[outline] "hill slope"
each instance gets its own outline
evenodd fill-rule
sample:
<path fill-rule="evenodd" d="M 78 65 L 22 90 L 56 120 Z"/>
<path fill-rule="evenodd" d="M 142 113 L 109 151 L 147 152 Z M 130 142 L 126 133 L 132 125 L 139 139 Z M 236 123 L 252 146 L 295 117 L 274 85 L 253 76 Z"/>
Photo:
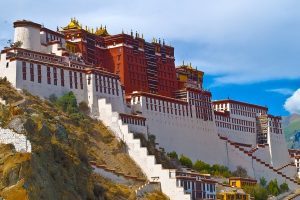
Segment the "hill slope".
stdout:
<path fill-rule="evenodd" d="M 32 149 L 32 153 L 19 153 L 15 151 L 12 145 L 6 145 L 0 144 L 0 197 L 3 196 L 6 200 L 15 199 L 33 199 L 52 199 L 70 199 L 74 200 L 81 199 L 87 200 L 100 199 L 135 199 L 135 189 L 143 183 L 138 182 L 128 185 L 117 184 L 95 174 L 90 166 L 89 161 L 94 161 L 109 168 L 114 168 L 119 172 L 146 180 L 141 170 L 130 158 L 127 154 L 123 144 L 118 141 L 101 123 L 86 116 L 80 117 L 72 115 L 62 111 L 53 104 L 46 100 L 42 100 L 25 92 L 21 94 L 12 88 L 8 82 L 0 79 L 0 98 L 4 99 L 13 106 L 4 106 L 0 104 L 0 127 L 10 128 L 21 134 L 25 134 L 31 143 Z M 165 199 L 160 194 L 160 199 Z M 15 106 L 17 101 L 20 105 Z"/>
<path fill-rule="evenodd" d="M 283 126 L 286 139 L 289 148 L 292 148 L 290 147 L 295 146 L 294 143 L 298 141 L 295 141 L 295 134 L 300 131 L 300 115 L 294 114 L 291 115 L 287 117 L 283 117 Z M 300 146 L 297 147 L 297 144 L 296 147 L 296 148 L 300 148 Z"/>

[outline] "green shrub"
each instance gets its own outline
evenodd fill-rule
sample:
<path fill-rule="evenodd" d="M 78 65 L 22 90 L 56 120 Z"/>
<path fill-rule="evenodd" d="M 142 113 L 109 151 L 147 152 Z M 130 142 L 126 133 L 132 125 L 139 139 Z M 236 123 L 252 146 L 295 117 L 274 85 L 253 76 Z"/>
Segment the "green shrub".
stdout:
<path fill-rule="evenodd" d="M 289 191 L 289 188 L 287 183 L 282 183 L 280 186 L 280 193 L 283 193 Z"/>
<path fill-rule="evenodd" d="M 79 112 L 79 108 L 78 107 L 76 98 L 72 91 L 70 92 L 65 94 L 56 100 L 55 104 L 65 112 L 68 112 L 70 114 L 74 113 L 78 113 Z"/>
<path fill-rule="evenodd" d="M 197 170 L 198 172 L 205 173 L 209 173 L 211 172 L 210 165 L 200 160 L 197 160 L 194 164 L 193 169 Z"/>
<path fill-rule="evenodd" d="M 275 180 L 271 180 L 267 186 L 268 193 L 274 196 L 276 196 L 280 194 L 280 190 L 276 179 Z"/>
<path fill-rule="evenodd" d="M 183 155 L 181 155 L 179 160 L 181 164 L 189 168 L 192 168 L 193 167 L 193 163 L 192 163 L 191 159 Z"/>
<path fill-rule="evenodd" d="M 255 184 L 257 185 L 255 187 L 249 186 L 244 187 L 243 189 L 246 193 L 250 194 L 251 197 L 254 197 L 255 200 L 267 200 L 268 198 L 268 191 L 263 187 L 259 184 Z"/>
<path fill-rule="evenodd" d="M 267 182 L 265 178 L 263 177 L 261 178 L 260 179 L 260 184 L 262 187 L 266 187 Z"/>
<path fill-rule="evenodd" d="M 171 159 L 178 159 L 178 156 L 176 152 L 174 151 L 170 152 L 167 154 Z"/>

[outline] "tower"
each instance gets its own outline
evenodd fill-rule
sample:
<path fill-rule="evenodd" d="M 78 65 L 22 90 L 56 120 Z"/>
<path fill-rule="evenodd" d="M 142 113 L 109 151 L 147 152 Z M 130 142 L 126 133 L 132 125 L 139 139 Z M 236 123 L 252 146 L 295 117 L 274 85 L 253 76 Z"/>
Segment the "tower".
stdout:
<path fill-rule="evenodd" d="M 14 30 L 15 28 L 14 35 L 14 42 L 18 42 L 18 41 L 22 42 L 21 48 L 22 48 L 35 51 L 40 51 L 41 47 L 40 36 L 41 25 L 30 21 L 24 20 L 20 21 L 18 21 L 14 22 Z"/>

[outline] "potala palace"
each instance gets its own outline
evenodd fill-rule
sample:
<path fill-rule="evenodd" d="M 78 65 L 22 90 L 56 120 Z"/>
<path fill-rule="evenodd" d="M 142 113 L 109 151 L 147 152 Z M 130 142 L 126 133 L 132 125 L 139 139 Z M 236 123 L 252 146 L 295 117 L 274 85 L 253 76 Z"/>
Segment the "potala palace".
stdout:
<path fill-rule="evenodd" d="M 118 138 L 127 144 L 129 154 L 132 158 L 141 168 L 149 179 L 157 177 L 161 184 L 162 191 L 172 199 L 180 200 L 191 199 L 190 194 L 186 194 L 169 169 L 163 169 L 161 165 L 156 163 L 154 156 L 148 155 L 146 147 L 141 147 L 141 140 L 133 138 L 135 133 L 142 133 L 146 137 L 150 134 L 155 135 L 159 147 L 163 148 L 168 152 L 175 151 L 179 154 L 184 154 L 195 160 L 199 159 L 211 164 L 222 164 L 234 171 L 239 165 L 247 170 L 249 176 L 259 180 L 262 176 L 268 181 L 275 179 L 280 183 L 286 182 L 293 189 L 299 187 L 295 179 L 299 170 L 299 164 L 294 153 L 290 155 L 285 141 L 281 123 L 281 117 L 270 115 L 267 107 L 242 102 L 229 99 L 212 101 L 212 94 L 203 87 L 203 79 L 204 73 L 187 64 L 175 67 L 174 48 L 159 39 L 154 38 L 152 42 L 148 42 L 138 33 L 110 35 L 104 25 L 94 29 L 82 27 L 76 19 L 72 19 L 68 25 L 54 31 L 34 22 L 23 20 L 14 22 L 14 44 L 20 44 L 1 50 L 0 77 L 7 77 L 14 87 L 20 89 L 25 89 L 35 95 L 46 98 L 52 94 L 60 96 L 67 92 L 71 91 L 76 95 L 78 102 L 84 101 L 88 103 L 91 111 L 91 116 L 100 120 L 113 131 Z"/>

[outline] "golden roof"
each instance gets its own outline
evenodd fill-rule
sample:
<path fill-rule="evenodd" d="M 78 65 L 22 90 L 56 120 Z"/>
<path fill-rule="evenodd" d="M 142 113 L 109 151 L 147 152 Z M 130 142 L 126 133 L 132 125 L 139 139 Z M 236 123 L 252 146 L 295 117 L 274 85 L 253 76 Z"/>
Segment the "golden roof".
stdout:
<path fill-rule="evenodd" d="M 107 32 L 106 25 L 103 29 L 102 24 L 100 28 L 96 28 L 96 30 L 95 34 L 99 36 L 107 36 L 110 34 Z"/>
<path fill-rule="evenodd" d="M 71 20 L 69 24 L 65 27 L 63 28 L 64 30 L 73 29 L 82 29 L 81 24 L 80 26 L 78 20 L 74 19 L 76 18 L 71 18 Z"/>

